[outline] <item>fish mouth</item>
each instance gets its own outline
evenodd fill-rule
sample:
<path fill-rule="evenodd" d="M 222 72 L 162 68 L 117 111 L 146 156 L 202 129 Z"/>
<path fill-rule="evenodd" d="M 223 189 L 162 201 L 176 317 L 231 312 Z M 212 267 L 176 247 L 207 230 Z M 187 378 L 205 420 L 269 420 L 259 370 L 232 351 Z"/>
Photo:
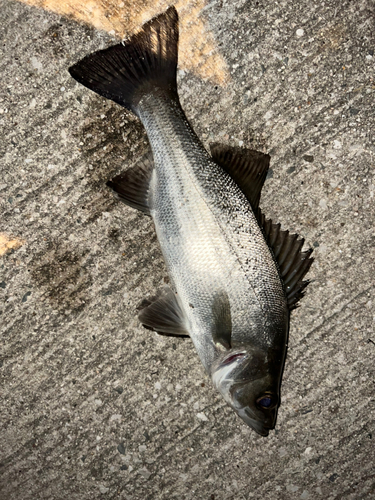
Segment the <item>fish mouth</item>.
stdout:
<path fill-rule="evenodd" d="M 268 425 L 261 421 L 253 417 L 251 410 L 248 408 L 242 408 L 240 409 L 236 408 L 235 410 L 242 420 L 254 430 L 258 434 L 264 437 L 268 436 L 270 430 L 274 429 L 275 425 L 274 424 Z"/>

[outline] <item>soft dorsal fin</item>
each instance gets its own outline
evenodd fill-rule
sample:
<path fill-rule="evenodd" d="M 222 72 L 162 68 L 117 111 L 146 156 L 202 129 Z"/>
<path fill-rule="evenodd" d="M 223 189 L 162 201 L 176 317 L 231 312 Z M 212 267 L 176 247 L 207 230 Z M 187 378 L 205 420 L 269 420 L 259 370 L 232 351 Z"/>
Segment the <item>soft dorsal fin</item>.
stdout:
<path fill-rule="evenodd" d="M 280 224 L 274 224 L 271 219 L 266 219 L 260 209 L 258 208 L 257 216 L 259 224 L 263 231 L 266 240 L 273 253 L 279 268 L 280 274 L 284 284 L 289 309 L 291 310 L 297 307 L 297 302 L 303 297 L 305 287 L 309 284 L 309 280 L 303 281 L 303 278 L 308 271 L 314 259 L 310 257 L 313 250 L 301 251 L 304 243 L 304 239 L 295 234 L 291 234 L 286 230 L 281 230 Z"/>
<path fill-rule="evenodd" d="M 189 336 L 189 332 L 187 330 L 185 317 L 176 295 L 169 287 L 165 287 L 153 301 L 147 301 L 148 305 L 140 311 L 138 317 L 142 324 L 160 334 L 175 336 Z"/>
<path fill-rule="evenodd" d="M 213 319 L 212 332 L 212 336 L 215 344 L 219 343 L 226 349 L 231 349 L 231 344 L 232 326 L 230 304 L 228 294 L 223 290 L 221 290 L 215 295 L 212 307 L 212 315 Z"/>
<path fill-rule="evenodd" d="M 210 145 L 211 154 L 214 161 L 220 165 L 232 178 L 240 188 L 247 198 L 255 212 L 258 207 L 262 188 L 269 168 L 270 156 L 257 151 L 243 148 L 236 148 L 216 143 Z"/>
<path fill-rule="evenodd" d="M 142 158 L 137 162 L 135 166 L 130 168 L 121 174 L 115 177 L 106 184 L 115 191 L 123 202 L 132 207 L 142 211 L 147 214 L 150 215 L 148 200 L 149 185 L 154 165 L 152 152 L 150 151 Z"/>

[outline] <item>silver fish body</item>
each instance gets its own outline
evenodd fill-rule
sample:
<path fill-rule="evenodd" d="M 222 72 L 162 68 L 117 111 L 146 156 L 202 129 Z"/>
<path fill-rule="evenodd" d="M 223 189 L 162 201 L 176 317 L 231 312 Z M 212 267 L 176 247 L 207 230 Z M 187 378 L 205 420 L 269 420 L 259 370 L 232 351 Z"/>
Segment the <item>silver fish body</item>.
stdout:
<path fill-rule="evenodd" d="M 288 325 L 288 311 L 284 289 L 274 260 L 247 199 L 228 174 L 212 160 L 191 128 L 178 104 L 172 105 L 163 98 L 157 99 L 153 94 L 152 99 L 148 96 L 139 102 L 139 115 L 148 135 L 153 154 L 155 166 L 150 185 L 149 204 L 158 238 L 170 276 L 186 317 L 188 331 L 196 347 L 203 364 L 209 374 L 212 365 L 221 351 L 216 348 L 212 336 L 213 321 L 212 312 L 214 297 L 224 290 L 229 298 L 232 323 L 232 345 L 237 346 L 249 343 L 265 350 L 281 339 L 284 344 Z"/>
<path fill-rule="evenodd" d="M 178 36 L 177 13 L 173 7 L 145 25 L 142 31 L 125 43 L 88 56 L 70 69 L 72 76 L 89 88 L 132 110 L 141 120 L 147 132 L 152 152 L 152 160 L 142 168 L 131 169 L 108 183 L 128 204 L 151 214 L 171 281 L 172 290 L 168 290 L 139 314 L 142 323 L 163 334 L 189 334 L 205 369 L 226 401 L 244 421 L 262 435 L 268 435 L 269 430 L 274 428 L 280 399 L 280 385 L 285 358 L 289 324 L 289 311 L 301 296 L 306 283 L 301 280 L 311 264 L 310 252 L 301 252 L 303 242 L 265 219 L 258 208 L 260 192 L 268 166 L 267 157 L 255 152 L 242 153 L 226 146 L 210 156 L 190 126 L 180 105 L 176 85 L 177 47 Z"/>

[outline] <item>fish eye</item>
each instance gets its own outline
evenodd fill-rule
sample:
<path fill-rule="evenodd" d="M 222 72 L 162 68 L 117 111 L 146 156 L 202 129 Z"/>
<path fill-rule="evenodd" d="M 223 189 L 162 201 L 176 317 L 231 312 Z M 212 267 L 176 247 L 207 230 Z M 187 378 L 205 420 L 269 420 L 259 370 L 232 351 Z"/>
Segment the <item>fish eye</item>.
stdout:
<path fill-rule="evenodd" d="M 258 398 L 256 402 L 258 407 L 262 409 L 269 410 L 275 408 L 278 402 L 278 399 L 276 395 L 272 394 L 264 394 Z"/>

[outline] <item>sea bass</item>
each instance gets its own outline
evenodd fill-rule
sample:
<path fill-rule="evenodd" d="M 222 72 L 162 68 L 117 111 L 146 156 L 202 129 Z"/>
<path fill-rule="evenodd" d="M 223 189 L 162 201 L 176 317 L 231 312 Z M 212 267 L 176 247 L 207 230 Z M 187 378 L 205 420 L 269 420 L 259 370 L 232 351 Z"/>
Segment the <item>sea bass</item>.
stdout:
<path fill-rule="evenodd" d="M 280 399 L 280 386 L 286 353 L 290 311 L 302 296 L 308 281 L 302 281 L 312 262 L 311 250 L 302 251 L 304 240 L 266 219 L 259 207 L 260 193 L 268 171 L 270 156 L 259 152 L 216 144 L 211 145 L 211 156 L 205 149 L 188 122 L 179 102 L 176 78 L 178 47 L 178 15 L 174 6 L 144 25 L 141 31 L 122 43 L 89 55 L 69 69 L 73 78 L 90 89 L 130 110 L 138 116 L 146 130 L 151 148 L 150 154 L 137 165 L 114 178 L 107 184 L 114 189 L 125 203 L 151 215 L 171 281 L 171 287 L 163 290 L 158 297 L 139 313 L 141 324 L 161 334 L 190 336 L 206 371 L 225 400 L 246 423 L 262 436 L 266 436 L 275 425 Z"/>

